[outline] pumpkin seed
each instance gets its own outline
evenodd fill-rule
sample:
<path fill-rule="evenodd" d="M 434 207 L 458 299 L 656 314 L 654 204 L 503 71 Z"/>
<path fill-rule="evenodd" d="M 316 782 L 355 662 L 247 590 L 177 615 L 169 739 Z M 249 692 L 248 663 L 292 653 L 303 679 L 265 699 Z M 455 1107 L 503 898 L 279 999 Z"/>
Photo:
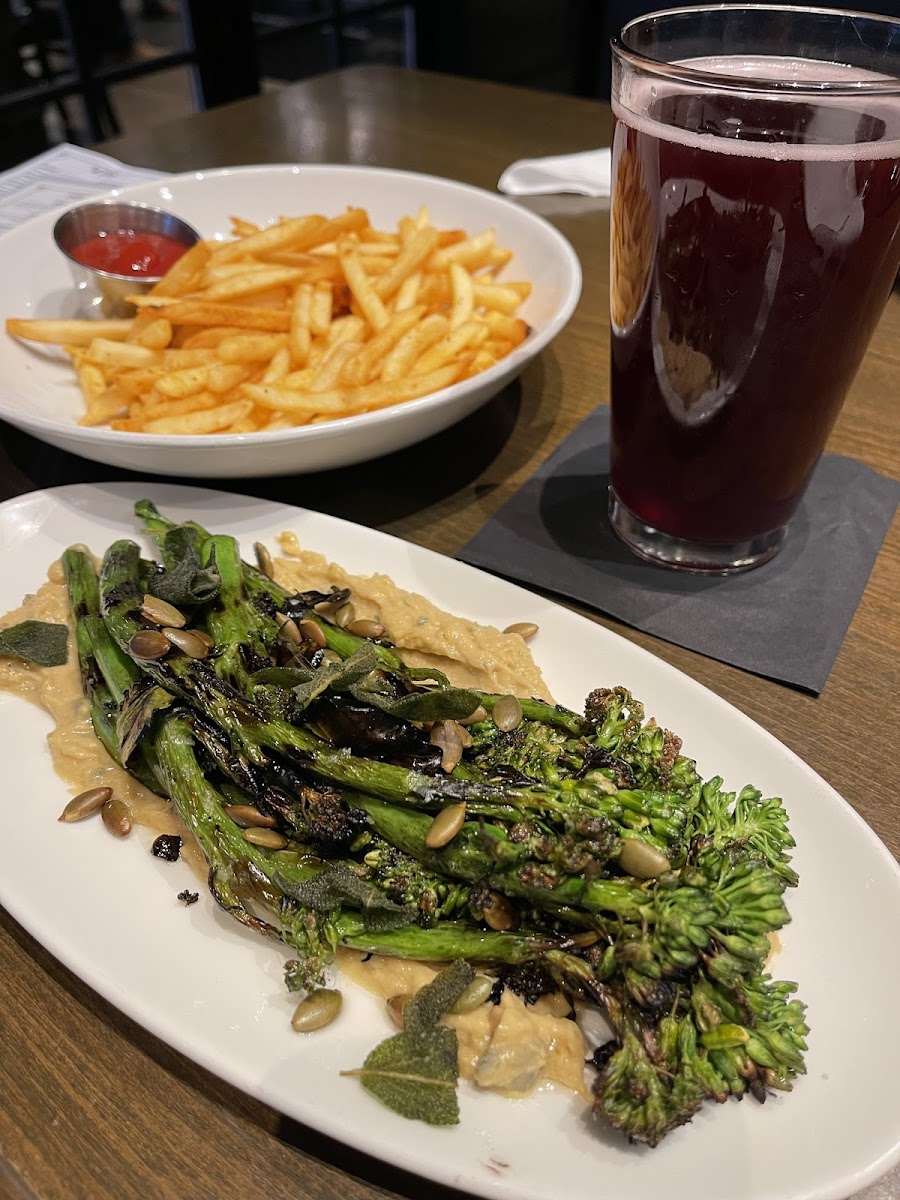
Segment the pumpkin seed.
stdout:
<path fill-rule="evenodd" d="M 320 625 L 315 621 L 311 619 L 305 619 L 298 622 L 297 627 L 299 632 L 304 641 L 310 642 L 319 648 L 324 648 L 327 643 L 326 635 Z"/>
<path fill-rule="evenodd" d="M 477 975 L 473 981 L 469 984 L 449 1010 L 452 1014 L 465 1014 L 479 1007 L 488 1000 L 493 990 L 495 980 L 483 975 Z"/>
<path fill-rule="evenodd" d="M 133 821 L 129 810 L 124 802 L 112 795 L 101 807 L 101 816 L 105 827 L 113 836 L 124 838 L 130 833 L 133 827 Z"/>
<path fill-rule="evenodd" d="M 279 626 L 279 636 L 286 640 L 299 645 L 303 640 L 296 622 L 282 613 L 275 613 L 275 619 Z"/>
<path fill-rule="evenodd" d="M 458 718 L 458 723 L 462 726 L 467 726 L 485 720 L 489 714 L 483 706 L 479 705 L 468 717 L 462 718 Z"/>
<path fill-rule="evenodd" d="M 79 821 L 92 814 L 102 807 L 112 797 L 112 789 L 108 787 L 96 787 L 79 793 L 68 802 L 58 820 L 69 823 Z"/>
<path fill-rule="evenodd" d="M 242 828 L 252 827 L 263 828 L 273 828 L 276 822 L 274 817 L 261 813 L 258 809 L 250 805 L 235 804 L 226 806 L 225 810 L 231 819 Z"/>
<path fill-rule="evenodd" d="M 502 633 L 509 634 L 517 634 L 524 640 L 528 640 L 536 635 L 539 630 L 539 626 L 531 622 L 520 622 L 511 624 L 504 629 Z"/>
<path fill-rule="evenodd" d="M 462 755 L 462 741 L 459 728 L 453 720 L 440 720 L 433 723 L 429 733 L 429 744 L 440 748 L 442 753 L 441 766 L 446 773 L 450 773 L 460 762 Z"/>
<path fill-rule="evenodd" d="M 622 870 L 633 877 L 645 879 L 658 877 L 670 869 L 670 864 L 666 856 L 655 847 L 638 837 L 631 837 L 623 840 L 618 862 Z"/>
<path fill-rule="evenodd" d="M 356 619 L 356 609 L 352 602 L 346 602 L 338 608 L 335 614 L 335 622 L 341 628 L 345 628 Z"/>
<path fill-rule="evenodd" d="M 347 631 L 360 637 L 371 639 L 376 639 L 382 637 L 385 633 L 385 627 L 380 623 L 374 620 L 364 619 L 358 619 L 348 623 L 345 627 Z"/>
<path fill-rule="evenodd" d="M 155 629 L 142 629 L 133 634 L 128 643 L 129 652 L 135 658 L 147 661 L 157 660 L 168 654 L 171 649 L 172 644 L 163 633 Z"/>
<path fill-rule="evenodd" d="M 309 993 L 297 1006 L 291 1020 L 292 1028 L 297 1032 L 310 1032 L 320 1029 L 334 1021 L 340 1013 L 342 1005 L 342 993 L 336 989 L 319 988 Z"/>
<path fill-rule="evenodd" d="M 180 628 L 186 624 L 187 618 L 174 606 L 158 597 L 145 593 L 141 610 L 142 615 L 149 621 L 158 626 L 166 626 Z"/>
<path fill-rule="evenodd" d="M 489 901 L 483 908 L 483 917 L 487 925 L 495 931 L 503 932 L 517 929 L 520 924 L 520 918 L 517 911 L 506 897 L 496 892 L 491 892 Z"/>
<path fill-rule="evenodd" d="M 274 565 L 270 553 L 264 544 L 257 541 L 254 545 L 254 551 L 258 567 L 261 573 L 271 579 L 274 578 Z"/>
<path fill-rule="evenodd" d="M 288 844 L 288 839 L 274 829 L 257 827 L 249 827 L 244 829 L 243 834 L 244 839 L 249 843 L 262 848 L 276 850 L 284 849 Z"/>
<path fill-rule="evenodd" d="M 164 628 L 162 632 L 172 645 L 179 649 L 190 658 L 199 660 L 207 657 L 209 653 L 209 647 L 191 630 L 172 628 Z"/>
<path fill-rule="evenodd" d="M 404 1017 L 403 1015 L 406 1004 L 413 998 L 412 994 L 404 993 L 387 998 L 386 1005 L 390 1018 L 397 1027 L 402 1030 L 404 1027 Z"/>
<path fill-rule="evenodd" d="M 457 804 L 446 807 L 437 814 L 425 834 L 424 840 L 426 847 L 432 849 L 441 848 L 453 840 L 462 827 L 465 820 L 466 810 L 466 803 L 464 801 Z"/>
<path fill-rule="evenodd" d="M 521 704 L 518 698 L 512 695 L 504 695 L 499 698 L 494 705 L 492 715 L 494 722 L 501 731 L 508 732 L 515 730 L 521 723 L 523 716 Z"/>

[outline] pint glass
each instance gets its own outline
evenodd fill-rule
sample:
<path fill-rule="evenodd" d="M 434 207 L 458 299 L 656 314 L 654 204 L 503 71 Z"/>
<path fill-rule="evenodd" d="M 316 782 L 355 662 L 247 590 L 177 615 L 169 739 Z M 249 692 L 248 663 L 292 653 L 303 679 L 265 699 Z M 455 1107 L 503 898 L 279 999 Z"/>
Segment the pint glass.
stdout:
<path fill-rule="evenodd" d="M 839 11 L 767 5 L 730 5 L 658 12 L 631 22 L 613 42 L 611 264 L 611 440 L 610 519 L 618 535 L 640 556 L 674 568 L 722 573 L 751 568 L 778 552 L 896 278 L 900 254 L 900 21 Z"/>

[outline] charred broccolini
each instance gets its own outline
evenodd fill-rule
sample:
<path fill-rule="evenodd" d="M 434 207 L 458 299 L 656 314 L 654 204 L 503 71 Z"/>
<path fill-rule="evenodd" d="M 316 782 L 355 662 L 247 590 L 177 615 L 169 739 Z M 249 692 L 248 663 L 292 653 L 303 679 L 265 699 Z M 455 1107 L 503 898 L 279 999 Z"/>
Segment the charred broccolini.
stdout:
<path fill-rule="evenodd" d="M 397 646 L 352 634 L 329 618 L 346 593 L 290 593 L 241 558 L 236 541 L 191 523 L 175 525 L 142 500 L 135 509 L 158 548 L 158 562 L 144 559 L 136 542 L 118 541 L 106 551 L 98 580 L 90 556 L 75 547 L 64 558 L 84 686 L 97 735 L 113 756 L 172 803 L 203 849 L 214 899 L 241 921 L 293 947 L 287 985 L 306 990 L 320 983 L 338 944 L 398 956 L 493 966 L 532 990 L 540 980 L 602 1010 L 613 1036 L 594 1056 L 594 1110 L 631 1139 L 655 1145 L 707 1101 L 788 1088 L 803 1069 L 805 1018 L 792 984 L 772 981 L 765 972 L 770 935 L 789 920 L 782 894 L 797 881 L 789 862 L 792 843 L 782 802 L 748 787 L 735 796 L 716 777 L 703 782 L 674 734 L 657 726 L 624 688 L 598 689 L 587 698 L 583 715 L 527 697 L 515 728 L 501 729 L 491 716 L 499 696 L 452 687 L 439 672 L 410 668 Z M 147 593 L 176 605 L 211 647 L 206 655 L 137 653 Z M 252 844 L 228 813 L 235 805 L 251 807 L 275 824 L 277 849 Z M 470 721 L 456 764 L 443 761 L 427 731 Z M 448 838 L 435 837 L 435 818 L 445 809 L 465 813 Z"/>

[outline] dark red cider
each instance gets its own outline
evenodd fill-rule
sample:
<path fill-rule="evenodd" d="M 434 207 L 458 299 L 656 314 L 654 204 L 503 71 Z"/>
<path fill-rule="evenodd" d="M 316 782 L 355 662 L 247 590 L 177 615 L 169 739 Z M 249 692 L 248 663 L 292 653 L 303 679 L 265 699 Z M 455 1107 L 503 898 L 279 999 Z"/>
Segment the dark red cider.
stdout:
<path fill-rule="evenodd" d="M 638 119 L 618 104 L 613 146 L 614 236 L 629 225 L 621 204 L 645 214 L 643 235 L 621 233 L 613 254 L 612 413 L 612 485 L 620 501 L 644 522 L 677 537 L 706 542 L 735 542 L 780 528 L 793 516 L 897 275 L 900 258 L 900 147 L 896 99 L 870 104 L 837 97 L 826 106 L 743 95 L 674 94 L 655 96 Z"/>

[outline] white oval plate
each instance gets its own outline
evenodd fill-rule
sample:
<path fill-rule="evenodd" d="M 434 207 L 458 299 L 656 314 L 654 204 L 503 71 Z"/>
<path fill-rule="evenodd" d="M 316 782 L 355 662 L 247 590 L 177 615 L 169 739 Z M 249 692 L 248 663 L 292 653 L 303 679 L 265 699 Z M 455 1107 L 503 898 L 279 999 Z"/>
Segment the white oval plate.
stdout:
<path fill-rule="evenodd" d="M 392 1031 L 380 1004 L 348 984 L 344 1011 L 336 1024 L 307 1039 L 290 1033 L 291 1000 L 282 987 L 280 950 L 246 931 L 217 910 L 209 895 L 185 910 L 175 893 L 197 884 L 186 865 L 161 863 L 137 842 L 115 843 L 96 822 L 65 826 L 55 820 L 69 793 L 54 773 L 44 742 L 49 719 L 21 699 L 0 693 L 0 749 L 6 784 L 0 810 L 0 899 L 16 919 L 83 980 L 147 1029 L 231 1083 L 310 1127 L 421 1176 L 497 1200 L 841 1200 L 884 1173 L 900 1154 L 900 1040 L 895 1036 L 900 977 L 900 869 L 874 834 L 836 793 L 777 740 L 699 684 L 597 624 L 474 568 L 370 530 L 291 507 L 217 492 L 144 483 L 67 487 L 28 495 L 0 505 L 0 551 L 10 568 L 0 577 L 0 603 L 6 611 L 42 582 L 48 564 L 70 543 L 86 542 L 98 553 L 117 537 L 132 535 L 131 503 L 145 494 L 175 518 L 194 517 L 212 529 L 236 534 L 246 549 L 286 529 L 356 572 L 386 571 L 403 587 L 423 593 L 445 608 L 496 626 L 531 619 L 541 626 L 532 648 L 557 699 L 575 708 L 595 685 L 622 683 L 647 704 L 647 712 L 678 732 L 704 775 L 720 773 L 731 789 L 751 781 L 768 793 L 784 795 L 790 813 L 801 885 L 787 897 L 793 918 L 773 967 L 778 977 L 797 980 L 810 1012 L 808 1072 L 791 1094 L 707 1108 L 655 1150 L 633 1148 L 586 1116 L 583 1106 L 562 1090 L 514 1102 L 461 1085 L 461 1125 L 439 1130 L 394 1116 L 339 1071 L 358 1066 L 375 1043 Z M 8 802 L 24 793 L 28 806 Z"/>
<path fill-rule="evenodd" d="M 581 265 L 569 242 L 549 222 L 502 196 L 448 179 L 365 166 L 275 165 L 189 173 L 121 189 L 110 194 L 163 207 L 187 221 L 206 238 L 230 237 L 232 214 L 265 225 L 281 216 L 317 212 L 333 217 L 350 205 L 366 208 L 375 227 L 394 229 L 398 219 L 427 204 L 436 226 L 475 233 L 494 226 L 499 244 L 514 252 L 499 278 L 530 280 L 534 290 L 518 312 L 533 330 L 522 344 L 490 370 L 426 397 L 378 411 L 314 425 L 270 432 L 194 436 L 145 434 L 78 426 L 84 403 L 69 362 L 54 348 L 22 342 L 0 332 L 0 417 L 52 445 L 99 462 L 143 472 L 202 478 L 246 477 L 308 472 L 353 464 L 403 448 L 444 429 L 474 411 L 514 379 L 558 334 L 572 315 L 581 293 Z M 0 318 L 81 316 L 66 260 L 53 244 L 52 231 L 58 212 L 38 216 L 0 238 Z"/>

